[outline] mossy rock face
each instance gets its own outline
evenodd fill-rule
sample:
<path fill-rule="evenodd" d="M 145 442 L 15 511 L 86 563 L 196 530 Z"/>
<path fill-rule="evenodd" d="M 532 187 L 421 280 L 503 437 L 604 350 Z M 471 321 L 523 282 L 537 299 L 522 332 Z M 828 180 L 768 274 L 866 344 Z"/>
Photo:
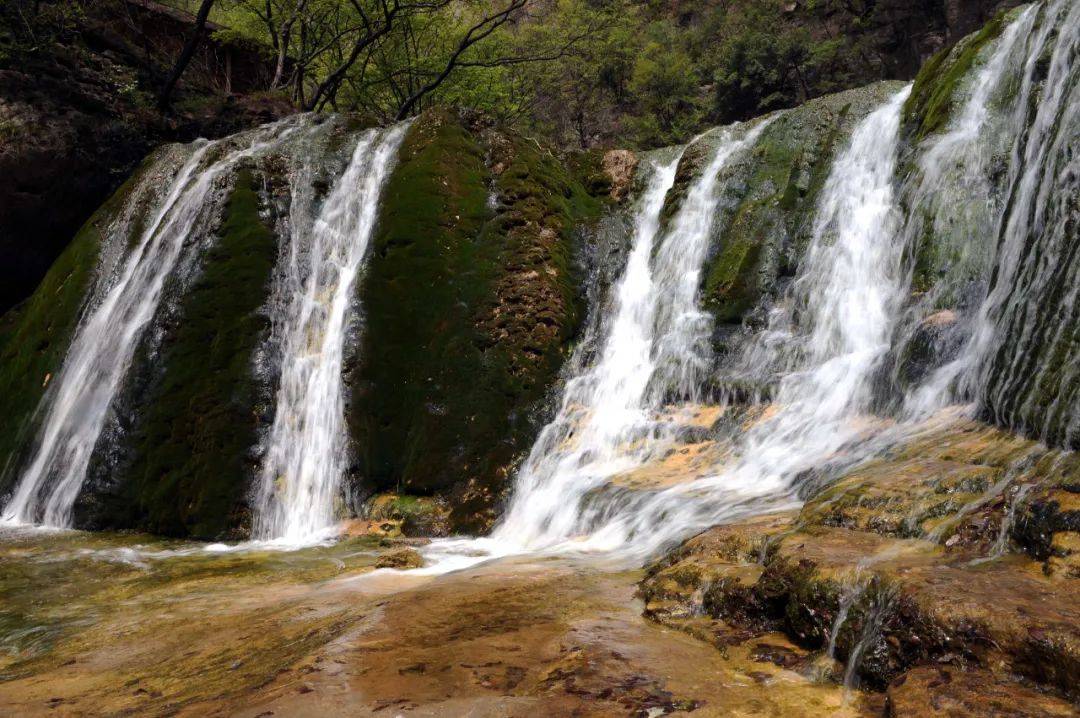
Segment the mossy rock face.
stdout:
<path fill-rule="evenodd" d="M 1006 26 L 1009 14 L 1002 11 L 978 32 L 966 37 L 955 45 L 936 54 L 923 65 L 914 82 L 911 95 L 903 109 L 903 124 L 906 135 L 917 141 L 923 139 L 944 129 L 961 101 L 961 90 L 965 82 L 970 80 L 969 74 L 979 61 L 985 49 L 1001 36 Z"/>
<path fill-rule="evenodd" d="M 262 218 L 261 183 L 251 168 L 239 170 L 228 198 L 218 235 L 205 253 L 196 280 L 178 299 L 177 320 L 165 323 L 159 351 L 151 361 L 136 362 L 149 374 L 136 383 L 125 403 L 131 404 L 132 427 L 117 447 L 122 456 L 102 486 L 93 486 L 84 491 L 76 508 L 77 525 L 98 528 L 138 528 L 160 534 L 211 539 L 236 536 L 249 522 L 245 500 L 256 467 L 251 448 L 257 444 L 260 419 L 256 408 L 264 392 L 253 372 L 253 355 L 268 328 L 268 319 L 260 309 L 266 303 L 277 246 L 276 236 Z"/>
<path fill-rule="evenodd" d="M 1001 340 L 989 367 L 983 398 L 983 416 L 998 424 L 1070 449 L 1080 449 L 1080 302 L 1076 302 L 1076 288 L 1080 278 L 1080 179 L 1064 170 L 1079 146 L 1076 141 L 1077 123 L 1075 119 L 1057 131 L 1071 134 L 1072 142 L 1046 171 L 1047 175 L 1061 177 L 1059 190 L 1064 196 L 1054 196 L 1047 209 L 1047 216 L 1065 218 L 1059 224 L 1035 228 L 1024 239 L 1025 250 L 1021 260 L 1022 266 L 1008 296 L 999 326 Z"/>
<path fill-rule="evenodd" d="M 88 301 L 103 247 L 113 223 L 119 220 L 126 204 L 155 159 L 153 154 L 139 169 L 87 222 L 53 265 L 33 295 L 27 300 L 0 317 L 0 395 L 3 399 L 4 410 L 0 416 L 0 496 L 7 494 L 17 481 L 21 465 L 36 428 L 35 412 L 51 381 L 60 371 L 70 342 Z M 131 234 L 136 237 L 141 228 L 131 226 Z"/>
<path fill-rule="evenodd" d="M 528 446 L 538 428 L 533 410 L 549 390 L 580 320 L 579 289 L 574 267 L 574 238 L 580 224 L 599 215 L 601 204 L 559 162 L 531 140 L 502 131 L 478 118 L 464 118 L 448 110 L 434 110 L 416 119 L 402 145 L 397 166 L 384 190 L 380 224 L 373 239 L 371 259 L 359 293 L 365 325 L 359 357 L 346 376 L 350 391 L 348 417 L 356 449 L 355 474 L 369 490 L 450 496 L 453 507 L 450 523 L 454 531 L 480 531 L 490 526 L 513 462 Z"/>
<path fill-rule="evenodd" d="M 989 62 L 1006 27 L 1016 18 L 1018 11 L 999 14 L 980 31 L 966 37 L 928 60 L 913 84 L 911 94 L 903 109 L 901 132 L 904 140 L 898 163 L 898 176 L 904 179 L 902 199 L 910 240 L 906 250 L 912 269 L 912 290 L 925 295 L 926 313 L 938 309 L 968 309 L 967 305 L 982 298 L 993 252 L 993 213 L 998 212 L 1008 189 L 1005 185 L 1015 136 L 1008 124 L 1014 110 L 1007 105 L 1014 100 L 1020 83 L 1016 77 L 1005 78 L 988 97 L 988 116 L 979 134 L 985 157 L 986 196 L 970 189 L 969 167 L 931 167 L 931 181 L 944 181 L 949 189 L 937 188 L 924 195 L 925 170 L 921 162 L 948 130 L 967 102 L 982 65 Z M 939 171 L 945 178 L 933 179 Z"/>
<path fill-rule="evenodd" d="M 703 272 L 702 301 L 720 326 L 740 324 L 765 293 L 773 291 L 784 277 L 792 277 L 813 232 L 813 219 L 820 194 L 831 169 L 833 159 L 848 140 L 855 125 L 902 88 L 901 83 L 886 82 L 817 99 L 799 108 L 774 116 L 746 157 L 730 166 L 722 179 L 721 217 L 718 226 L 718 236 Z"/>
<path fill-rule="evenodd" d="M 368 520 L 384 531 L 396 531 L 407 537 L 419 538 L 442 537 L 448 535 L 449 508 L 445 502 L 435 498 L 393 494 L 380 494 L 368 501 L 364 512 Z"/>

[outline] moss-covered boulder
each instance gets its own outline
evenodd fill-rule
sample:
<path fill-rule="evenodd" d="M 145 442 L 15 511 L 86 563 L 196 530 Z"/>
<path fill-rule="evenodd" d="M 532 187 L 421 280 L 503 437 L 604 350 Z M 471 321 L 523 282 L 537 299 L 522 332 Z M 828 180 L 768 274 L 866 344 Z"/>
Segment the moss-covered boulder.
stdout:
<path fill-rule="evenodd" d="M 412 538 L 445 537 L 448 533 L 449 508 L 445 501 L 435 498 L 393 494 L 379 494 L 370 499 L 365 506 L 363 513 L 372 526 L 376 527 L 380 533 L 398 534 Z"/>
<path fill-rule="evenodd" d="M 905 130 L 913 140 L 920 140 L 945 129 L 963 98 L 962 87 L 971 80 L 970 73 L 985 56 L 985 52 L 1001 35 L 1007 23 L 1008 13 L 1002 11 L 976 33 L 967 36 L 954 45 L 940 51 L 924 64 L 915 79 L 911 94 L 903 110 L 903 123 Z"/>
<path fill-rule="evenodd" d="M 260 310 L 268 300 L 271 274 L 277 254 L 277 236 L 263 218 L 264 204 L 260 194 L 266 178 L 245 167 L 235 175 L 214 240 L 203 256 L 196 280 L 179 296 L 175 320 L 164 323 L 159 352 L 136 361 L 136 373 L 143 377 L 133 383 L 126 400 L 131 406 L 132 425 L 121 441 L 122 460 L 110 467 L 111 476 L 82 497 L 77 507 L 77 523 L 82 526 L 141 529 L 165 535 L 213 538 L 236 535 L 250 524 L 246 499 L 256 468 L 253 453 L 261 420 L 257 406 L 265 391 L 254 373 L 253 356 L 268 327 L 268 317 Z"/>
<path fill-rule="evenodd" d="M 348 416 L 357 454 L 355 473 L 369 489 L 452 497 L 451 528 L 460 531 L 479 531 L 491 524 L 513 462 L 527 447 L 538 427 L 534 410 L 550 388 L 580 319 L 579 288 L 574 269 L 574 238 L 586 222 L 598 215 L 602 204 L 549 153 L 531 140 L 446 109 L 424 113 L 411 127 L 400 150 L 399 163 L 384 190 L 381 219 L 360 293 L 364 322 L 362 348 L 346 379 L 351 389 Z"/>

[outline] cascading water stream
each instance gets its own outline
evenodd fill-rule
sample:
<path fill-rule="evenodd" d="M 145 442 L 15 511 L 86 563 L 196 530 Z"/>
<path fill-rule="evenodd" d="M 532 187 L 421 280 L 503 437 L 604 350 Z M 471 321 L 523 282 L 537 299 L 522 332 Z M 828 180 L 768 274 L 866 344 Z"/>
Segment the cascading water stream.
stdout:
<path fill-rule="evenodd" d="M 930 232 L 952 257 L 952 272 L 960 275 L 959 282 L 988 275 L 994 249 L 986 239 L 996 233 L 1006 204 L 991 182 L 989 167 L 995 152 L 1007 152 L 1015 141 L 1016 121 L 1005 122 L 1006 127 L 996 127 L 990 107 L 1015 65 L 1026 61 L 1025 42 L 1032 31 L 1038 13 L 1036 7 L 1029 7 L 1006 28 L 989 58 L 976 73 L 962 109 L 943 134 L 930 140 L 927 148 L 918 157 L 918 170 L 908 183 L 910 211 L 904 229 L 906 244 L 914 247 L 924 233 Z M 969 373 L 976 352 L 969 347 L 905 398 L 907 415 L 914 417 L 924 417 L 956 400 L 953 390 L 958 378 Z M 943 294 L 963 291 L 947 278 L 931 286 L 928 300 L 919 304 L 933 306 Z"/>
<path fill-rule="evenodd" d="M 632 251 L 619 285 L 598 360 L 567 383 L 559 415 L 542 433 L 521 472 L 511 506 L 489 540 L 441 542 L 428 549 L 433 571 L 448 570 L 479 560 L 477 556 L 533 551 L 597 551 L 636 561 L 693 532 L 743 514 L 797 505 L 792 486 L 799 472 L 832 455 L 861 430 L 858 417 L 869 410 L 871 375 L 885 354 L 904 290 L 894 185 L 901 111 L 911 89 L 907 87 L 856 127 L 850 143 L 835 162 L 819 201 L 813 237 L 799 276 L 783 308 L 774 312 L 768 329 L 748 357 L 788 369 L 779 384 L 774 415 L 759 422 L 742 437 L 732 463 L 717 474 L 652 491 L 621 490 L 609 485 L 614 475 L 664 453 L 675 437 L 658 417 L 666 395 L 694 396 L 694 384 L 703 378 L 697 367 L 709 322 L 700 320 L 697 299 L 700 268 L 715 220 L 718 176 L 725 163 L 755 143 L 762 126 L 735 140 L 727 135 L 649 262 L 666 186 L 672 182 L 674 166 L 657 168 L 641 202 Z"/>
<path fill-rule="evenodd" d="M 775 312 L 768 333 L 775 351 L 796 354 L 795 369 L 782 379 L 777 398 L 778 412 L 746 433 L 734 465 L 718 474 L 652 492 L 607 491 L 605 485 L 615 472 L 642 463 L 670 446 L 671 436 L 658 430 L 653 417 L 670 386 L 648 388 L 658 375 L 676 383 L 701 380 L 691 369 L 665 370 L 656 358 L 676 358 L 685 352 L 692 367 L 702 328 L 688 332 L 671 314 L 652 308 L 670 296 L 679 297 L 686 315 L 695 315 L 700 266 L 714 221 L 717 176 L 727 160 L 756 142 L 760 127 L 734 142 L 727 139 L 691 192 L 650 265 L 640 258 L 656 233 L 657 204 L 673 168 L 657 170 L 642 201 L 633 251 L 617 290 L 618 299 L 599 360 L 567 384 L 559 417 L 543 431 L 522 471 L 510 509 L 491 537 L 472 548 L 495 554 L 539 550 L 604 551 L 635 561 L 686 535 L 730 517 L 793 504 L 792 483 L 797 472 L 839 449 L 859 428 L 852 420 L 867 407 L 871 372 L 888 348 L 892 323 L 903 289 L 893 190 L 901 109 L 910 92 L 907 88 L 857 126 L 849 146 L 836 161 L 822 194 L 811 245 L 786 311 Z M 445 567 L 461 565 L 450 556 L 461 547 L 452 542 L 432 549 L 429 554 Z M 603 414 L 612 396 L 620 396 L 615 414 Z M 774 337 L 786 331 L 789 341 L 777 343 Z M 793 309 L 801 307 L 799 328 Z"/>
<path fill-rule="evenodd" d="M 619 550 L 640 558 L 692 532 L 734 517 L 797 504 L 792 492 L 795 476 L 834 454 L 862 429 L 858 417 L 869 409 L 872 373 L 889 347 L 889 337 L 904 291 L 893 184 L 898 147 L 901 109 L 911 89 L 905 89 L 859 124 L 844 152 L 836 159 L 819 201 L 812 240 L 795 285 L 783 308 L 774 312 L 766 333 L 769 349 L 748 352 L 755 362 L 772 352 L 771 365 L 793 367 L 781 379 L 775 398 L 776 413 L 752 426 L 739 441 L 734 460 L 717 474 L 631 499 L 622 510 L 609 511 L 603 523 L 595 527 L 589 545 Z"/>
<path fill-rule="evenodd" d="M 700 371 L 707 363 L 708 318 L 696 304 L 700 274 L 714 226 L 720 173 L 726 164 L 753 145 L 765 124 L 749 130 L 722 130 L 716 139 L 716 149 L 660 242 L 656 244 L 665 199 L 675 180 L 678 161 L 654 168 L 638 210 L 631 250 L 624 273 L 616 286 L 612 320 L 606 328 L 597 362 L 567 383 L 558 417 L 543 430 L 519 476 L 516 498 L 493 535 L 493 541 L 540 549 L 589 529 L 589 494 L 613 475 L 639 465 L 667 445 L 668 429 L 656 418 L 667 390 L 692 391 L 699 385 Z"/>
<path fill-rule="evenodd" d="M 282 361 L 281 377 L 257 501 L 254 537 L 290 545 L 301 545 L 327 538 L 334 525 L 334 506 L 345 467 L 346 441 L 344 414 L 343 360 L 355 287 L 377 217 L 380 194 L 408 125 L 402 124 L 388 130 L 369 130 L 359 140 L 347 169 L 334 186 L 312 225 L 294 217 L 283 284 L 278 288 Z"/>
<path fill-rule="evenodd" d="M 1069 255 L 1070 199 L 1077 193 L 1077 124 L 1080 113 L 1080 62 L 1080 6 L 1068 0 L 1057 0 L 1026 9 L 1006 30 L 990 60 L 980 72 L 961 118 L 937 143 L 928 156 L 948 155 L 938 162 L 965 168 L 986 149 L 979 149 L 987 113 L 979 108 L 987 103 L 991 92 L 1012 83 L 1004 131 L 1012 149 L 1001 202 L 994 203 L 992 217 L 968 240 L 977 245 L 990 245 L 987 236 L 995 237 L 992 280 L 975 314 L 971 334 L 956 358 L 935 371 L 907 400 L 908 415 L 919 417 L 955 401 L 975 401 L 997 413 L 999 423 L 1017 426 L 1066 444 L 1080 433 L 1080 412 L 1068 413 L 1076 392 L 1076 362 L 1068 360 L 1071 339 L 1061 334 L 1074 324 L 1067 317 L 1076 300 L 1077 261 Z M 1041 418 L 1029 404 L 1039 394 L 1054 396 L 1054 403 Z M 1037 338 L 1056 349 L 1039 353 L 1029 350 Z M 986 177 L 986 167 L 977 163 L 967 173 Z M 1072 293 L 1049 299 L 1066 287 Z M 1042 382 L 1056 385 L 1040 393 Z M 1059 318 L 1045 320 L 1054 310 Z"/>
<path fill-rule="evenodd" d="M 61 369 L 44 399 L 41 425 L 31 458 L 3 512 L 3 522 L 13 524 L 39 523 L 52 527 L 69 527 L 72 510 L 85 478 L 89 461 L 109 415 L 110 407 L 126 375 L 140 338 L 159 307 L 166 281 L 184 253 L 188 238 L 205 227 L 212 214 L 213 204 L 207 200 L 217 189 L 217 180 L 241 161 L 273 150 L 299 129 L 299 121 L 291 120 L 267 126 L 248 135 L 242 147 L 231 147 L 228 141 L 201 142 L 186 149 L 191 153 L 134 245 L 120 265 L 118 275 L 103 286 L 103 295 L 96 299 L 78 327 Z M 124 241 L 127 227 L 113 228 L 111 241 Z"/>

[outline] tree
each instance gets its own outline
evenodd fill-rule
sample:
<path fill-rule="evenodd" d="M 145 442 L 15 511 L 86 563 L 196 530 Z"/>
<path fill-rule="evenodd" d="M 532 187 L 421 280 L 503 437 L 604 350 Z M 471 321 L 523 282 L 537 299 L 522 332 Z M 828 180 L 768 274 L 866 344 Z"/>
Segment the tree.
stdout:
<path fill-rule="evenodd" d="M 195 53 L 203 37 L 210 12 L 216 0 L 202 0 L 197 14 L 195 25 L 182 50 L 159 96 L 158 103 L 159 107 L 163 112 L 169 109 L 173 92 Z"/>
<path fill-rule="evenodd" d="M 409 116 L 422 98 L 436 90 L 462 62 L 462 58 L 469 49 L 494 33 L 497 29 L 510 20 L 514 13 L 524 8 L 528 0 L 511 0 L 503 9 L 493 14 L 484 16 L 467 30 L 450 56 L 441 72 L 429 82 L 410 95 L 399 107 L 396 119 L 401 120 Z"/>

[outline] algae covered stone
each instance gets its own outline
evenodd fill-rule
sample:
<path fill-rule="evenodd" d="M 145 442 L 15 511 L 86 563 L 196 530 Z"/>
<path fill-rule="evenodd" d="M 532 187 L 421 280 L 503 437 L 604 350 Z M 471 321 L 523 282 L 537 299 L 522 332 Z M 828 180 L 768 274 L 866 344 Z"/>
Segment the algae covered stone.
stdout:
<path fill-rule="evenodd" d="M 494 126 L 483 118 L 443 109 L 426 112 L 413 123 L 401 147 L 399 162 L 386 187 L 368 269 L 360 294 L 365 320 L 362 346 L 347 379 L 351 391 L 348 414 L 357 457 L 354 473 L 361 485 L 379 490 L 448 497 L 453 508 L 449 521 L 453 530 L 480 531 L 492 523 L 513 462 L 528 446 L 538 427 L 534 412 L 553 382 L 581 317 L 579 279 L 575 271 L 575 239 L 584 224 L 598 216 L 601 206 L 552 154 L 532 140 Z"/>

